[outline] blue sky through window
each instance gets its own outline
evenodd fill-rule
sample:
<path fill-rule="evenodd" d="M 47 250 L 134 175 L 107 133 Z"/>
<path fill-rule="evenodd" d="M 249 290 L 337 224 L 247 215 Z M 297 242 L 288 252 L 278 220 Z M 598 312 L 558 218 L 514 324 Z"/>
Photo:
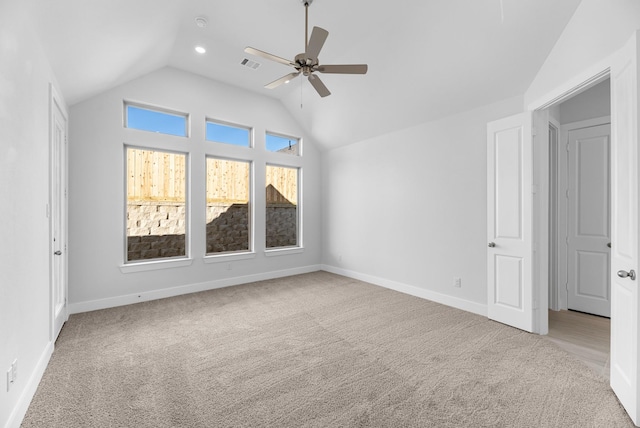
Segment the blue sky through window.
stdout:
<path fill-rule="evenodd" d="M 248 147 L 250 146 L 250 130 L 245 128 L 240 128 L 207 121 L 206 126 L 206 140 L 216 142 Z"/>
<path fill-rule="evenodd" d="M 294 138 L 288 137 L 284 137 L 270 134 L 266 134 L 266 147 L 268 151 L 276 152 L 289 147 L 297 144 L 298 140 Z"/>
<path fill-rule="evenodd" d="M 127 127 L 140 130 L 155 132 L 185 137 L 187 136 L 187 117 L 180 115 L 138 107 L 131 105 L 127 105 Z"/>

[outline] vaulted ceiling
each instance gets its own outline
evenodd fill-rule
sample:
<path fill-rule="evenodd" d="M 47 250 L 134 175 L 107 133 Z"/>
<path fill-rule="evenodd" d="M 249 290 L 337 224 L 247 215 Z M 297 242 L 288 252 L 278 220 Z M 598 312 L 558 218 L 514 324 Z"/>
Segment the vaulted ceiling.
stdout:
<path fill-rule="evenodd" d="M 278 99 L 324 149 L 339 146 L 435 119 L 524 93 L 577 7 L 581 0 L 314 0 L 309 9 L 309 25 L 325 28 L 330 34 L 319 57 L 323 64 L 368 63 L 368 75 L 319 75 L 333 95 L 321 99 L 306 80 L 299 78 L 274 90 L 263 89 L 264 85 L 290 72 L 289 67 L 245 54 L 244 47 L 251 46 L 290 59 L 304 50 L 304 7 L 300 0 L 28 0 L 31 4 L 35 24 L 66 100 L 72 105 L 119 84 L 166 66 L 171 66 Z M 240 65 L 245 57 L 262 65 L 256 70 Z M 206 17 L 209 26 L 200 29 L 195 22 L 197 16 Z M 196 44 L 206 47 L 207 53 L 199 56 L 194 50 Z"/>

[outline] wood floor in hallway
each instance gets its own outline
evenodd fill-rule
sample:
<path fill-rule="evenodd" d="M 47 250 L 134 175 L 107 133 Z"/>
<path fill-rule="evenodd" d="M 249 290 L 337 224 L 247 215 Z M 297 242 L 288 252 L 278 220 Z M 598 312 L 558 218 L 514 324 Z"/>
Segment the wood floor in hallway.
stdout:
<path fill-rule="evenodd" d="M 586 364 L 605 378 L 609 379 L 610 363 L 610 319 L 573 311 L 561 310 L 563 311 L 549 311 L 549 333 L 547 338 Z"/>

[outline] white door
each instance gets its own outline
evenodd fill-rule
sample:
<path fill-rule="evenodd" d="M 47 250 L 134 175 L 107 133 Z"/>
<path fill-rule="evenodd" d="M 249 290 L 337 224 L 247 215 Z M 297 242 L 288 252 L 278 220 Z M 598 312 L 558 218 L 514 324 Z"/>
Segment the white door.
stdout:
<path fill-rule="evenodd" d="M 637 32 L 623 49 L 619 52 L 611 69 L 612 123 L 612 140 L 611 163 L 612 195 L 611 306 L 611 363 L 610 382 L 612 388 L 636 425 L 640 423 L 639 387 L 640 383 L 639 360 L 639 324 L 640 294 L 638 290 L 638 280 L 635 276 L 639 270 L 638 257 L 638 144 L 639 130 L 638 116 L 639 90 L 638 83 L 640 76 L 638 65 L 640 50 Z"/>
<path fill-rule="evenodd" d="M 489 123 L 487 128 L 488 220 L 488 318 L 531 332 L 534 326 L 532 278 L 532 218 L 533 164 L 532 119 L 531 113 L 524 113 Z"/>
<path fill-rule="evenodd" d="M 609 155 L 610 151 L 610 124 L 570 130 L 567 143 L 568 155 L 568 207 L 567 232 L 568 264 L 567 301 L 568 309 L 609 317 L 610 313 L 610 185 Z"/>
<path fill-rule="evenodd" d="M 55 341 L 64 323 L 68 319 L 67 308 L 67 268 L 66 233 L 66 190 L 67 184 L 66 175 L 67 131 L 67 118 L 65 110 L 52 85 L 51 90 L 51 146 L 50 150 L 51 162 L 51 216 L 51 310 L 52 314 L 51 323 L 51 340 Z"/>

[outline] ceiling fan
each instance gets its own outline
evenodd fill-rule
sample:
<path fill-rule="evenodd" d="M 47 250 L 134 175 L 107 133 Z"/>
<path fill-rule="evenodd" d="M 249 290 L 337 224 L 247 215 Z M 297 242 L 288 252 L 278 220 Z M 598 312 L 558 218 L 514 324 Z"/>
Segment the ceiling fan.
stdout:
<path fill-rule="evenodd" d="M 314 0 L 301 0 L 305 8 L 305 52 L 296 55 L 293 61 L 288 60 L 251 47 L 246 47 L 245 52 L 251 54 L 273 61 L 293 67 L 296 71 L 288 74 L 266 85 L 264 88 L 273 89 L 285 83 L 302 74 L 307 77 L 311 84 L 321 97 L 325 97 L 331 94 L 319 77 L 314 74 L 314 72 L 340 74 L 366 74 L 368 69 L 367 64 L 329 65 L 319 65 L 318 56 L 328 36 L 328 31 L 319 27 L 313 27 L 310 38 L 308 38 L 308 7 Z"/>

